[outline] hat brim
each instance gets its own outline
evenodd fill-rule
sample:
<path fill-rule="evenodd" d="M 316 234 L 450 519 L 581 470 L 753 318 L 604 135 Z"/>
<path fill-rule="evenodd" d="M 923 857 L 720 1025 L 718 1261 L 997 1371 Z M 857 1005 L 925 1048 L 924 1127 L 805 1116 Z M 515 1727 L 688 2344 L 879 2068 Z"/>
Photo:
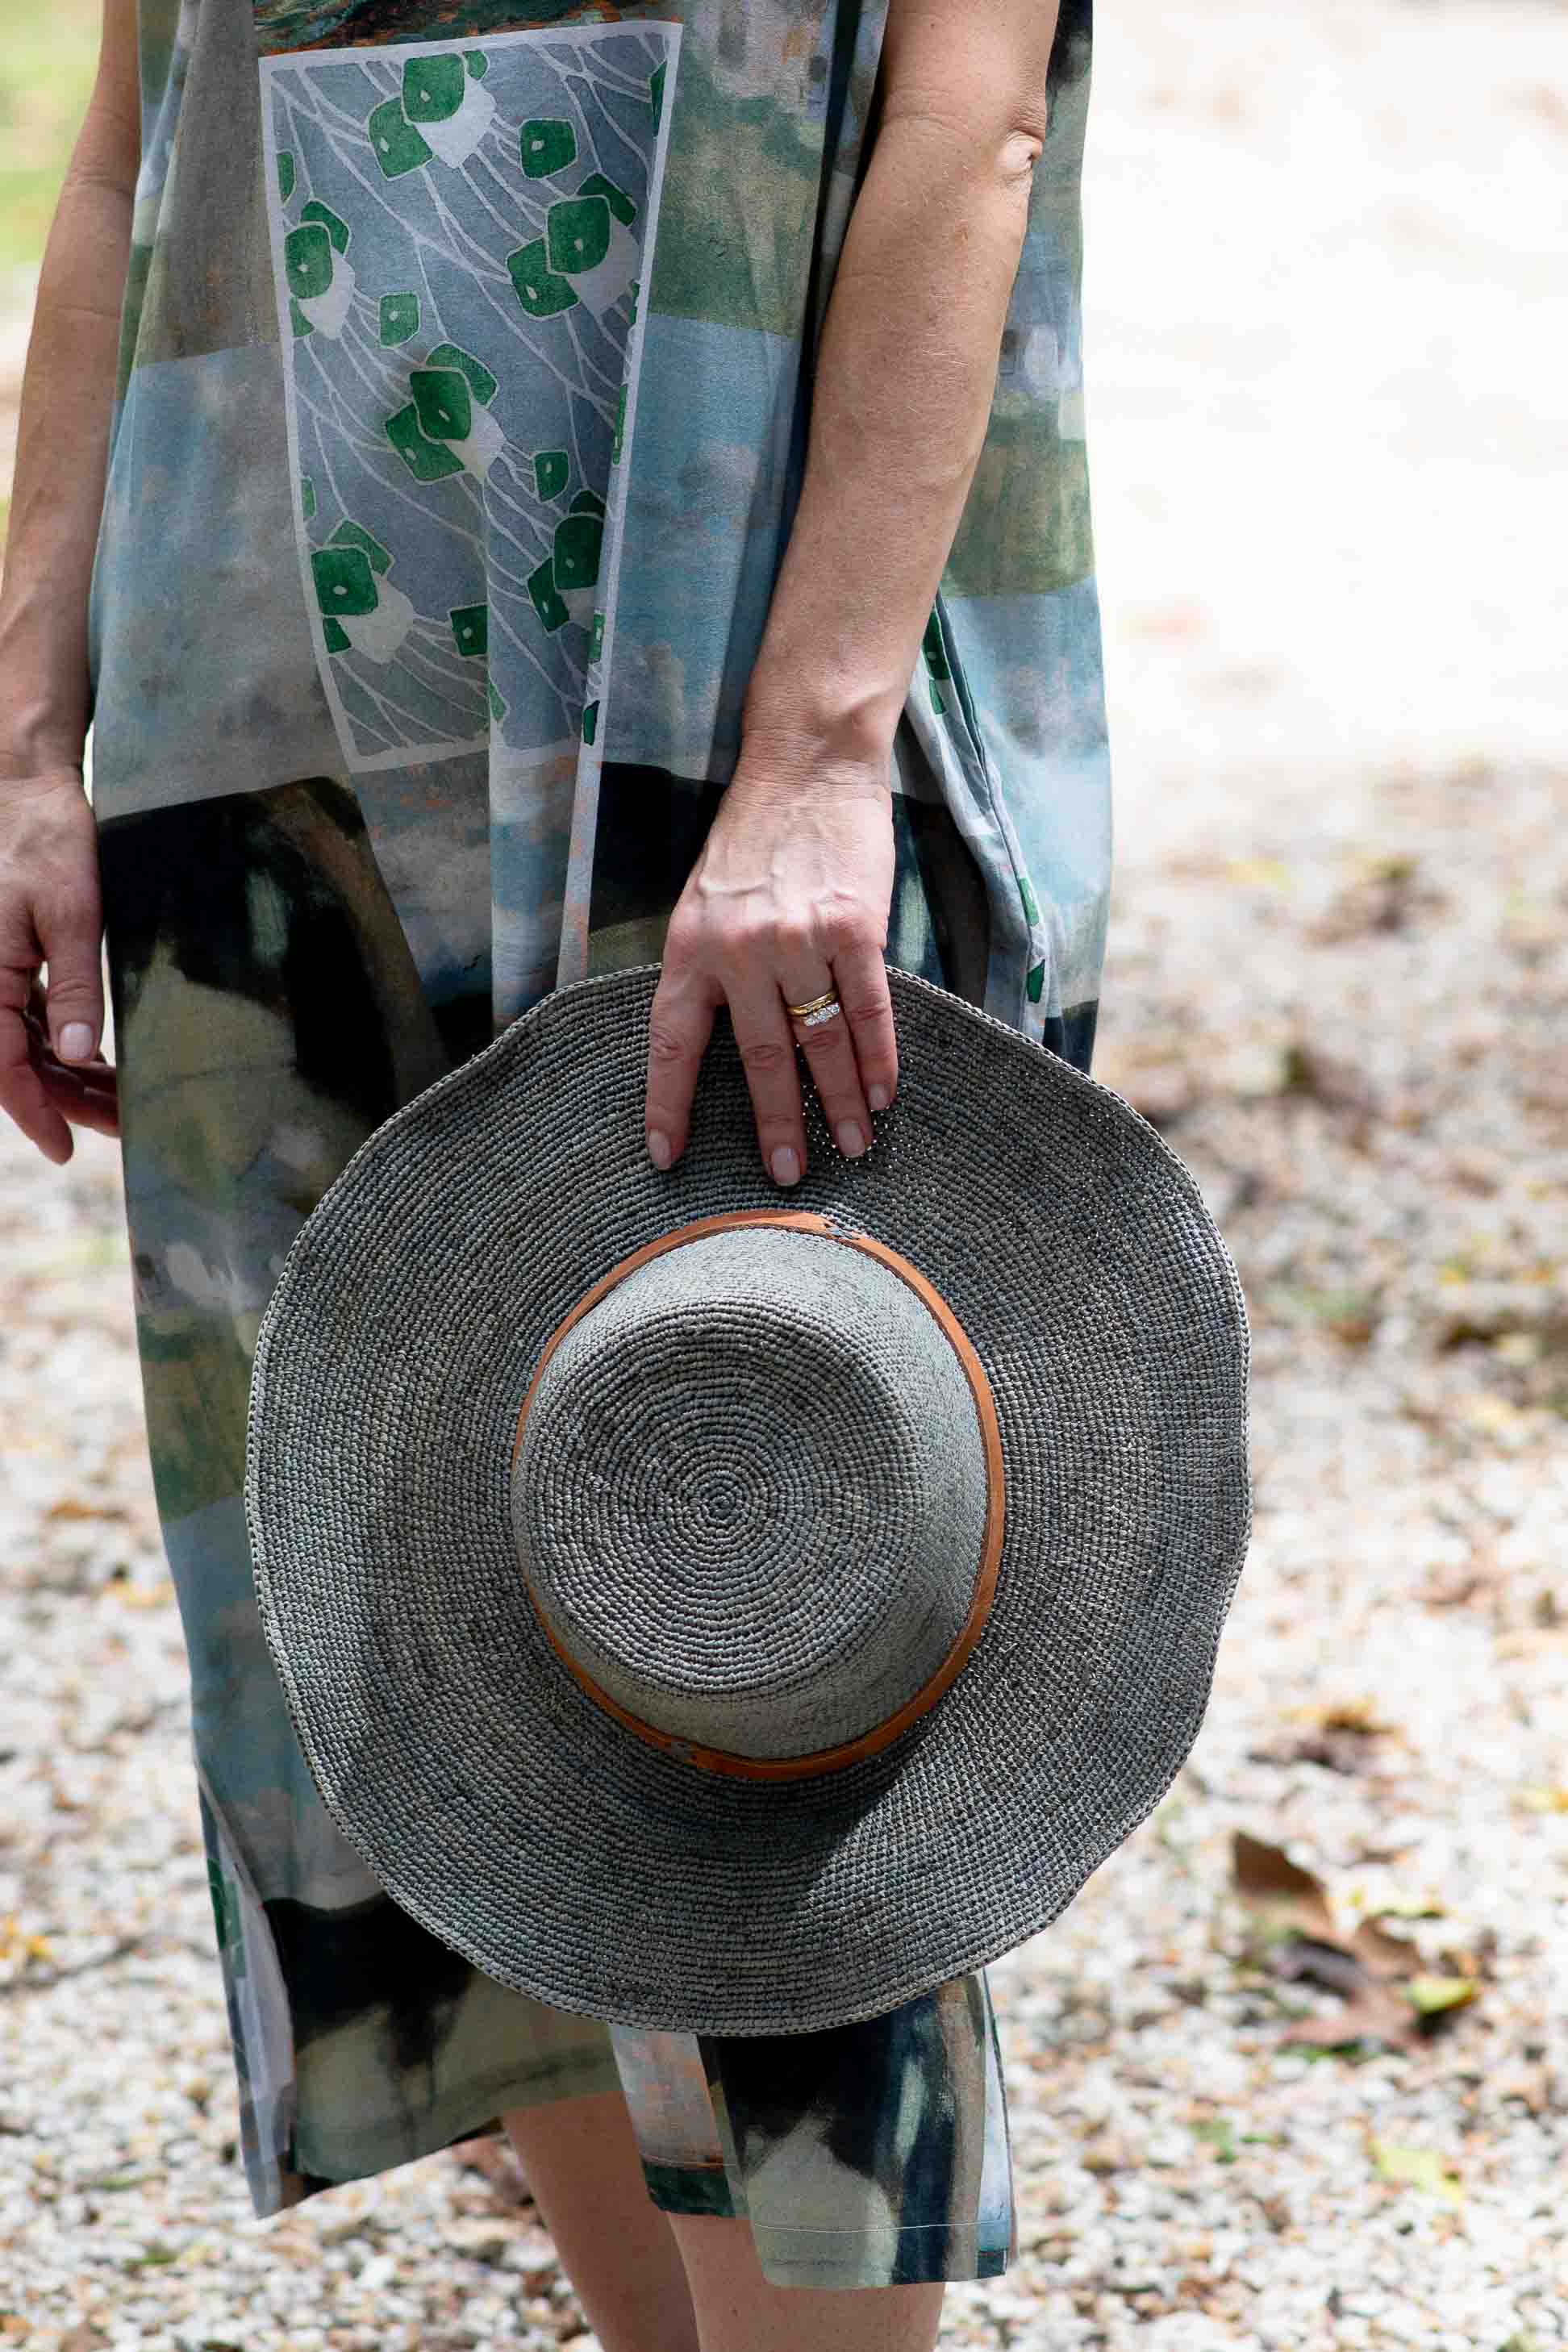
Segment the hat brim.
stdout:
<path fill-rule="evenodd" d="M 1005 1537 L 990 1621 L 952 1687 L 890 1748 L 830 1777 L 779 1784 L 721 1778 L 657 1751 L 597 1707 L 552 1650 L 524 1589 L 511 1535 L 508 1487 L 515 1423 L 542 1349 L 584 1291 L 641 1245 L 697 1218 L 781 1205 L 760 1163 L 745 1077 L 723 1020 L 704 1061 L 689 1148 L 674 1171 L 655 1171 L 642 1146 L 647 1015 L 658 970 L 646 967 L 562 989 L 374 1132 L 300 1231 L 264 1316 L 252 1377 L 246 1500 L 261 1621 L 302 1748 L 331 1816 L 399 1906 L 491 1977 L 548 2004 L 645 2028 L 732 2034 L 815 2031 L 882 2013 L 1047 1927 L 1166 1792 L 1198 1734 L 1249 1531 L 1247 1317 L 1237 1273 L 1191 1173 L 1122 1098 L 1000 1023 L 907 973 L 889 971 L 901 1060 L 899 1094 L 862 1161 L 839 1158 L 812 1106 L 811 1167 L 787 1203 L 871 1236 L 911 1260 L 944 1297 L 980 1357 L 995 1399 L 1006 1485 Z"/>

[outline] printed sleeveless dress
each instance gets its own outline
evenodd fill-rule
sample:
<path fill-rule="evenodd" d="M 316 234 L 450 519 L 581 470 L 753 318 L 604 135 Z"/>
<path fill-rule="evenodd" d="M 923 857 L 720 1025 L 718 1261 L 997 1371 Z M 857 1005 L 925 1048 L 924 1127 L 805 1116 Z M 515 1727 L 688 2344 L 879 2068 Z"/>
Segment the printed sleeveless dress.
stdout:
<path fill-rule="evenodd" d="M 766 2275 L 835 2287 L 997 2273 L 1016 2237 L 995 2019 L 984 1970 L 841 2032 L 742 2040 L 629 2031 L 542 2006 L 484 1977 L 395 1906 L 328 1820 L 298 1746 L 258 1622 L 241 1504 L 249 1362 L 259 1318 L 293 1232 L 378 1122 L 558 983 L 650 960 L 737 757 L 739 710 L 801 484 L 816 341 L 876 117 L 884 0 L 141 0 L 142 141 L 111 456 L 92 591 L 93 772 L 121 1085 L 125 1179 L 151 1457 L 192 1670 L 193 1745 L 252 2202 L 258 2216 L 489 2130 L 507 2108 L 619 2087 L 658 2205 L 748 2219 Z M 1109 890 L 1109 792 L 1080 371 L 1079 180 L 1089 81 L 1088 0 L 1065 0 L 1050 71 L 1050 117 L 981 462 L 926 633 L 893 752 L 897 867 L 888 954 L 1088 1066 Z"/>

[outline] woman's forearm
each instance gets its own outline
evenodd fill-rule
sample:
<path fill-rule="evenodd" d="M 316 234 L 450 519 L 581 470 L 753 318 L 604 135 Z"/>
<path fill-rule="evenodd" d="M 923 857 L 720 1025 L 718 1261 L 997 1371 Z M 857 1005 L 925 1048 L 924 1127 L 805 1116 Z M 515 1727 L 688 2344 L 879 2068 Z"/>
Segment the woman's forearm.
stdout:
<path fill-rule="evenodd" d="M 910 113 L 884 123 L 849 224 L 819 352 L 804 489 L 745 702 L 744 738 L 772 758 L 884 760 L 912 677 L 926 625 L 984 440 L 1009 297 L 1021 257 L 1037 140 L 1021 131 L 976 141 L 952 121 Z"/>
<path fill-rule="evenodd" d="M 16 471 L 0 611 L 0 782 L 78 766 L 89 713 L 87 627 L 88 595 L 104 488 L 106 455 L 115 388 L 120 312 L 130 247 L 138 133 L 123 77 L 108 56 L 75 150 L 46 248 L 23 387 Z"/>

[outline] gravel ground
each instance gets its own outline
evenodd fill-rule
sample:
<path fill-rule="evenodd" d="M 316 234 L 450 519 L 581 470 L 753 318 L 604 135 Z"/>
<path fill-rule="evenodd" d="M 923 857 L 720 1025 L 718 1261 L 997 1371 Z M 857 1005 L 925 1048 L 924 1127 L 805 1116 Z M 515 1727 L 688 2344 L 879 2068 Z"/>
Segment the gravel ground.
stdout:
<path fill-rule="evenodd" d="M 1035 2352 L 1405 2347 L 1525 2352 L 1568 2340 L 1568 2233 L 1560 2194 L 1568 2117 L 1568 827 L 1560 534 L 1544 530 L 1563 442 L 1561 296 L 1568 15 L 1560 5 L 1185 6 L 1177 19 L 1140 0 L 1102 21 L 1089 190 L 1090 420 L 1118 774 L 1119 877 L 1099 1072 L 1155 1118 L 1197 1174 L 1237 1257 L 1255 1321 L 1256 1530 L 1201 1737 L 1173 1789 L 1051 1930 L 994 1967 L 1018 2170 L 1021 2257 L 1005 2281 L 951 2289 L 944 2344 Z M 0 2340 L 42 2352 L 593 2347 L 509 2159 L 439 2156 L 256 2222 L 236 2162 L 234 2091 L 190 1770 L 184 1656 L 143 1458 L 115 1151 L 89 1136 L 63 1176 L 0 1136 Z"/>

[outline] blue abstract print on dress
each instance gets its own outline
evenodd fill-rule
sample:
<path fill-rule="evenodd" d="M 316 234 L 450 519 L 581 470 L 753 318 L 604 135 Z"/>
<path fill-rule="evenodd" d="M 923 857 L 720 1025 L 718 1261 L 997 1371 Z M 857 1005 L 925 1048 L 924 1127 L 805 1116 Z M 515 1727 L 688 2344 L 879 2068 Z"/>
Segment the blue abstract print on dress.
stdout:
<path fill-rule="evenodd" d="M 428 44 L 263 61 L 263 115 L 272 187 L 270 214 L 301 562 L 324 683 L 350 770 L 385 768 L 488 746 L 491 755 L 558 750 L 587 731 L 610 621 L 616 551 L 615 477 L 634 408 L 639 272 L 658 203 L 666 91 L 679 50 L 679 26 L 502 35 L 479 47 Z"/>

